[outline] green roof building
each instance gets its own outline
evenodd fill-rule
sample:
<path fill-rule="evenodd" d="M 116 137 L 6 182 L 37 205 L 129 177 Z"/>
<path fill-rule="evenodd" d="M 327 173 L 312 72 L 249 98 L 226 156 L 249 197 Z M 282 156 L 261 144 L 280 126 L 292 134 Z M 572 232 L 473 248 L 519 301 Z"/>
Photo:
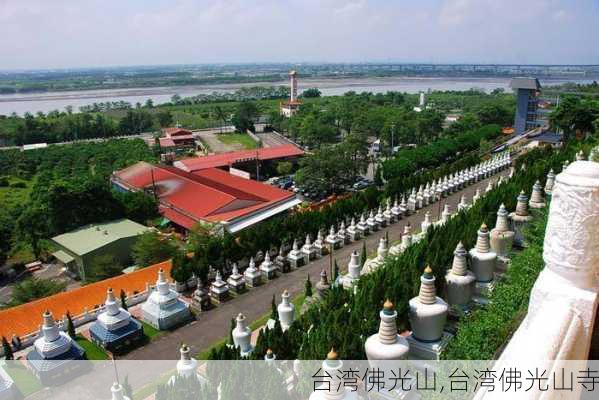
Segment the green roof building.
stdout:
<path fill-rule="evenodd" d="M 86 271 L 96 257 L 108 255 L 113 257 L 124 266 L 130 265 L 132 259 L 131 254 L 132 247 L 140 234 L 147 232 L 150 228 L 127 219 L 122 219 L 109 222 L 87 225 L 70 232 L 53 237 L 52 241 L 60 248 L 53 255 L 71 271 L 86 280 Z"/>

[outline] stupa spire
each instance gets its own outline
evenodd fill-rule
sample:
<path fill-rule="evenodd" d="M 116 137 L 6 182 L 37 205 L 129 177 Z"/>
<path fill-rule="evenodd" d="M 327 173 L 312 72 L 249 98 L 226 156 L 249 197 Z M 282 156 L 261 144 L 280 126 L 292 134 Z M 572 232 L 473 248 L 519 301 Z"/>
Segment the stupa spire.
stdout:
<path fill-rule="evenodd" d="M 418 299 L 423 304 L 434 304 L 436 301 L 436 295 L 435 278 L 432 270 L 430 266 L 427 266 L 424 271 L 423 275 L 421 277 L 421 282 Z"/>

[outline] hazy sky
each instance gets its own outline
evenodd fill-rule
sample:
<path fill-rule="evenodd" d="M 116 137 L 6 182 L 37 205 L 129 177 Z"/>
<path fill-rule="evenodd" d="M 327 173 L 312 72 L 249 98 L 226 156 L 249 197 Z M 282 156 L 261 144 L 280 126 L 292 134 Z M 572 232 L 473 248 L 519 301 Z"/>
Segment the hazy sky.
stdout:
<path fill-rule="evenodd" d="M 599 64 L 599 0 L 0 0 L 0 69 L 226 62 L 374 61 L 425 62 Z"/>

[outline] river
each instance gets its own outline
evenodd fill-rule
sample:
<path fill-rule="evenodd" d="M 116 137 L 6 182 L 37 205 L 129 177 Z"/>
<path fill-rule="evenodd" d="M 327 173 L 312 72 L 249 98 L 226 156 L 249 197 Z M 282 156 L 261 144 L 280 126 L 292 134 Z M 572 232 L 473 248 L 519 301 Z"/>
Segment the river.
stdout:
<path fill-rule="evenodd" d="M 21 115 L 27 112 L 35 113 L 39 111 L 46 113 L 53 110 L 63 110 L 70 105 L 75 112 L 82 106 L 94 103 L 124 101 L 134 104 L 138 102 L 143 103 L 148 99 L 152 99 L 155 104 L 168 102 L 174 94 L 185 97 L 216 92 L 232 92 L 244 86 L 258 86 L 283 85 L 287 82 L 263 82 L 259 83 L 227 84 L 121 89 L 110 89 L 35 93 L 0 95 L 0 115 L 8 115 L 14 112 Z M 299 79 L 299 90 L 314 87 L 319 88 L 324 95 L 339 95 L 351 90 L 358 92 L 366 91 L 375 93 L 391 91 L 398 91 L 410 93 L 432 90 L 467 90 L 475 87 L 489 92 L 496 88 L 503 88 L 509 90 L 509 78 L 502 77 L 492 78 L 418 77 L 386 77 L 384 78 L 354 78 L 350 79 L 316 78 Z M 593 79 L 582 79 L 578 77 L 570 79 L 562 77 L 548 80 L 541 80 L 541 85 L 554 85 L 567 82 L 590 83 Z"/>

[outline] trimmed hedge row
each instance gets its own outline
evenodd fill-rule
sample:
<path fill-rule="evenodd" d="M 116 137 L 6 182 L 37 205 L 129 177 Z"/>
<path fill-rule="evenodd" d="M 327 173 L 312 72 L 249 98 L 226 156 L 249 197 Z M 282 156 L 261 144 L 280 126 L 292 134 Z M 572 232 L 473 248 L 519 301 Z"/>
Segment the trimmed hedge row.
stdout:
<path fill-rule="evenodd" d="M 385 179 L 390 180 L 399 177 L 406 176 L 413 172 L 425 168 L 429 168 L 459 157 L 461 153 L 473 150 L 478 148 L 481 140 L 491 140 L 497 137 L 501 134 L 501 128 L 497 125 L 486 125 L 475 131 L 462 133 L 453 137 L 443 137 L 427 145 L 414 148 L 401 150 L 393 159 L 388 160 L 383 163 L 383 175 Z"/>

